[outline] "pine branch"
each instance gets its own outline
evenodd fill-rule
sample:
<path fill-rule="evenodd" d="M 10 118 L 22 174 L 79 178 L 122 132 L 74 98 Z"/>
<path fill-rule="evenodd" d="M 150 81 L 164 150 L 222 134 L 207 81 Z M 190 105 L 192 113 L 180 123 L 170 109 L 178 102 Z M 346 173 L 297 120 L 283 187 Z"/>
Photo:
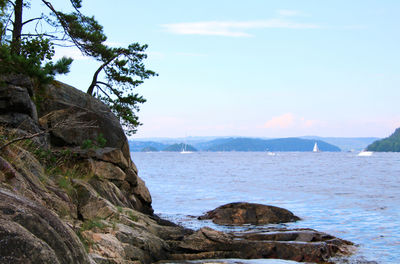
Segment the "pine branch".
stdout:
<path fill-rule="evenodd" d="M 24 25 L 34 21 L 42 19 L 44 17 L 36 17 L 38 18 L 33 18 L 26 21 L 21 24 Z"/>

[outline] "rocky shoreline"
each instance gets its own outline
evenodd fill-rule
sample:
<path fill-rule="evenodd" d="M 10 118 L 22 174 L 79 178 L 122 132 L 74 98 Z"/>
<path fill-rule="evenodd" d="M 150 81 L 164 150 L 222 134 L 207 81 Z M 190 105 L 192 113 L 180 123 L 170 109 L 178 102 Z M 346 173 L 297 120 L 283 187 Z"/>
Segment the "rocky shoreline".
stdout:
<path fill-rule="evenodd" d="M 0 106 L 1 146 L 17 139 L 24 138 L 0 149 L 0 263 L 113 263 L 154 263 L 158 261 L 173 261 L 208 259 L 245 259 L 268 258 L 292 260 L 306 262 L 327 263 L 332 256 L 352 254 L 353 243 L 310 229 L 266 229 L 255 232 L 236 232 L 226 233 L 207 228 L 190 230 L 160 218 L 153 213 L 151 196 L 144 182 L 138 175 L 138 171 L 130 156 L 128 141 L 118 120 L 106 106 L 92 97 L 58 81 L 43 87 L 35 87 L 30 79 L 22 75 L 0 76 Z M 238 203 L 223 206 L 199 218 L 212 220 L 218 224 L 230 225 L 275 223 L 300 220 L 285 209 L 252 204 Z"/>

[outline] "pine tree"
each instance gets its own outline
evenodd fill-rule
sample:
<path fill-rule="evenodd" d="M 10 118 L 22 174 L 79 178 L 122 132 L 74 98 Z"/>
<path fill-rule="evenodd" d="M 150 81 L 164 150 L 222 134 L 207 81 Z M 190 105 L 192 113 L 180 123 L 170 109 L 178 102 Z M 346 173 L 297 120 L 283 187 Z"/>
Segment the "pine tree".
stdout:
<path fill-rule="evenodd" d="M 107 38 L 103 31 L 103 27 L 92 17 L 81 14 L 82 0 L 70 0 L 72 12 L 67 13 L 59 11 L 50 0 L 30 1 L 32 0 L 0 0 L 0 23 L 1 29 L 0 46 L 0 74 L 9 71 L 19 72 L 38 77 L 43 81 L 51 79 L 54 75 L 68 72 L 73 59 L 63 58 L 54 63 L 52 59 L 55 53 L 54 46 L 74 46 L 80 50 L 83 55 L 92 57 L 101 64 L 95 72 L 86 93 L 96 97 L 108 105 L 111 109 L 120 119 L 128 134 L 135 133 L 140 123 L 136 114 L 140 104 L 147 101 L 133 90 L 146 79 L 157 74 L 152 71 L 146 69 L 142 61 L 147 58 L 145 52 L 147 46 L 134 43 L 125 48 L 116 48 L 108 47 L 105 43 Z M 39 4 L 39 1 L 47 8 L 42 15 L 23 21 L 23 13 L 33 4 Z M 26 32 L 26 26 L 35 22 L 35 30 Z"/>

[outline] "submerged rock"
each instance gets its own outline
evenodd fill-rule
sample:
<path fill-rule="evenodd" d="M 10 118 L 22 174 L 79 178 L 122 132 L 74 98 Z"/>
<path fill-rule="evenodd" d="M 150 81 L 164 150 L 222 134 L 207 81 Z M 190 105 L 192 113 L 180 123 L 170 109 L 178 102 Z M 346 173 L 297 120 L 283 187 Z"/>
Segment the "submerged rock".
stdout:
<path fill-rule="evenodd" d="M 200 220 L 211 219 L 214 223 L 224 225 L 235 225 L 252 224 L 256 225 L 271 224 L 289 222 L 297 221 L 301 219 L 296 216 L 291 212 L 285 209 L 273 206 L 252 203 L 240 202 L 235 203 L 230 203 L 219 207 L 213 210 L 208 212 L 204 215 L 199 217 Z"/>

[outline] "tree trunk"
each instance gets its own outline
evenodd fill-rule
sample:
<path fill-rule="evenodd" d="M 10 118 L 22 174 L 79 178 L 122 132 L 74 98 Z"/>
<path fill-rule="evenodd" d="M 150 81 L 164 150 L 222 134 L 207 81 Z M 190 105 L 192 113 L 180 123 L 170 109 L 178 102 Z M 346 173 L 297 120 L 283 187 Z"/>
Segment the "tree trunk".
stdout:
<path fill-rule="evenodd" d="M 13 54 L 19 55 L 21 51 L 21 37 L 23 24 L 22 20 L 23 12 L 23 0 L 17 0 L 15 1 L 14 12 L 14 19 L 12 35 L 11 50 Z"/>
<path fill-rule="evenodd" d="M 98 76 L 103 69 L 110 63 L 120 55 L 118 54 L 112 57 L 107 61 L 102 64 L 96 71 L 93 76 L 92 81 L 87 91 L 87 94 L 92 95 L 93 95 L 94 88 L 96 87 Z"/>
<path fill-rule="evenodd" d="M 98 76 L 101 71 L 104 67 L 104 63 L 102 66 L 98 68 L 98 71 L 97 69 L 93 76 L 92 81 L 87 91 L 87 94 L 92 95 L 93 95 L 93 92 L 95 87 L 97 83 Z"/>

